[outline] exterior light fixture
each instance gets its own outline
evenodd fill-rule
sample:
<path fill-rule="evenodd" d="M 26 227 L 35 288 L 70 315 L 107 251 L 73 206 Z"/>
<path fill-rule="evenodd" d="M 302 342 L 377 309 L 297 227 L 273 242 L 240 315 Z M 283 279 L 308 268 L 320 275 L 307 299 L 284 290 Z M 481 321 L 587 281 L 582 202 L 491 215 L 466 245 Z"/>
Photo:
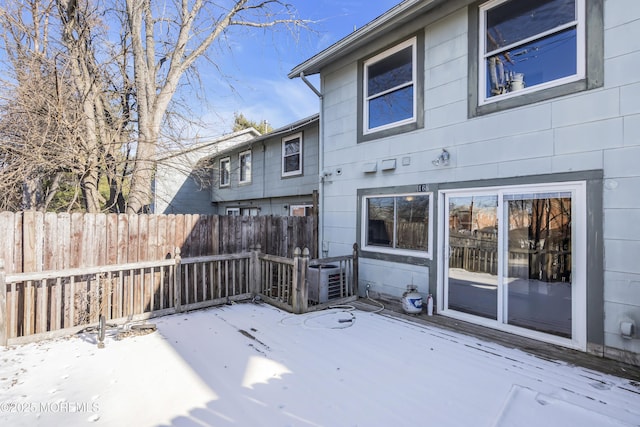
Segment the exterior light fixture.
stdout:
<path fill-rule="evenodd" d="M 443 149 L 440 155 L 434 160 L 432 162 L 434 166 L 445 166 L 449 165 L 450 155 L 450 153 L 445 149 Z"/>

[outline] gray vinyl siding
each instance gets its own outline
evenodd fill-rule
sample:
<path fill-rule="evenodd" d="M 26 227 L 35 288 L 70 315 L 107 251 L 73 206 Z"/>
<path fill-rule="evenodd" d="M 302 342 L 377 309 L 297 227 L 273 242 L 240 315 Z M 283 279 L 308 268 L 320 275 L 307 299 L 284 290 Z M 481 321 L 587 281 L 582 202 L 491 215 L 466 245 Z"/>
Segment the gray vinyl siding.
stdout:
<path fill-rule="evenodd" d="M 540 175 L 551 181 L 561 180 L 567 173 L 601 174 L 601 184 L 590 190 L 589 218 L 598 224 L 603 233 L 593 237 L 603 256 L 593 261 L 599 264 L 590 278 L 604 283 L 591 289 L 601 295 L 588 297 L 591 305 L 600 298 L 600 307 L 588 306 L 589 343 L 606 346 L 608 352 L 640 353 L 640 339 L 623 339 L 618 331 L 622 319 L 631 319 L 640 328 L 640 136 L 640 72 L 640 46 L 633 34 L 640 34 L 640 2 L 609 0 L 600 3 L 604 8 L 604 57 L 589 59 L 601 61 L 605 81 L 601 86 L 477 116 L 469 116 L 469 15 L 465 5 L 433 22 L 433 17 L 423 16 L 390 31 L 360 52 L 361 58 L 351 55 L 336 61 L 322 70 L 325 170 L 342 169 L 342 175 L 331 174 L 324 187 L 324 246 L 329 257 L 348 253 L 353 243 L 358 241 L 358 192 L 368 189 L 411 186 L 420 184 L 454 186 L 458 183 L 491 180 L 507 183 L 513 181 L 535 183 Z M 372 53 L 391 47 L 409 33 L 424 32 L 424 128 L 358 143 L 358 62 Z M 421 265 L 371 257 L 360 261 L 360 278 L 378 292 L 400 297 L 407 284 L 416 284 L 422 292 L 434 289 L 436 259 Z M 451 153 L 451 163 L 446 167 L 432 165 L 444 147 Z M 380 165 L 383 160 L 396 160 L 396 169 L 381 171 Z M 374 173 L 363 171 L 366 163 L 376 163 L 378 167 Z"/>
<path fill-rule="evenodd" d="M 211 191 L 211 181 L 199 177 L 207 171 L 197 169 L 201 166 L 201 160 L 220 151 L 239 144 L 246 144 L 250 139 L 255 138 L 258 132 L 252 129 L 249 129 L 222 137 L 217 140 L 173 152 L 166 153 L 158 159 L 154 181 L 154 189 L 153 212 L 168 214 L 213 214 L 210 195 Z"/>
<path fill-rule="evenodd" d="M 260 215 L 287 215 L 284 205 L 311 203 L 311 196 L 318 187 L 318 122 L 314 121 L 311 125 L 284 135 L 280 135 L 238 147 L 213 159 L 213 184 L 211 194 L 211 201 L 215 204 L 218 214 L 224 214 L 226 207 L 260 207 Z M 282 177 L 282 139 L 285 137 L 301 133 L 303 146 L 302 153 L 302 174 L 289 177 Z M 239 179 L 239 154 L 250 149 L 252 157 L 252 170 L 250 182 L 240 184 Z M 231 162 L 231 176 L 229 187 L 219 188 L 219 160 L 224 157 L 229 157 Z"/>

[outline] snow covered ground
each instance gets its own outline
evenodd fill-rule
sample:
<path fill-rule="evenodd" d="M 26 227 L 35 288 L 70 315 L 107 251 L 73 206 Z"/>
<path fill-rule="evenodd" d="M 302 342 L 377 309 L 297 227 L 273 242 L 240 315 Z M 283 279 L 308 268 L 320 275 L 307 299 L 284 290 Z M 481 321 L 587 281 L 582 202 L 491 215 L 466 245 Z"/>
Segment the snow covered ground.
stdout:
<path fill-rule="evenodd" d="M 158 330 L 150 334 L 116 339 L 115 332 L 105 340 L 105 348 L 98 350 L 94 333 L 0 350 L 0 426 L 67 426 L 84 425 L 127 426 L 477 426 L 513 427 L 520 426 L 640 426 L 640 383 L 536 357 L 467 336 L 382 315 L 354 310 L 333 310 L 294 316 L 267 305 L 244 303 L 155 319 Z"/>

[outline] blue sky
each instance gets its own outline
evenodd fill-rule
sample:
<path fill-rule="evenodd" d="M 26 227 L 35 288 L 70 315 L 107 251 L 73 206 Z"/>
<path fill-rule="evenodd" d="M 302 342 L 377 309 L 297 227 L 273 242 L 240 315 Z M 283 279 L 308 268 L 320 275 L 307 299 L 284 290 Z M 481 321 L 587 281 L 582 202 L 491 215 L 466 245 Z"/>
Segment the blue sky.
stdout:
<path fill-rule="evenodd" d="M 292 34 L 283 29 L 273 31 L 251 30 L 230 41 L 226 49 L 215 53 L 219 71 L 205 63 L 201 64 L 200 74 L 207 91 L 207 104 L 202 104 L 200 108 L 194 107 L 196 111 L 200 110 L 206 127 L 198 131 L 198 137 L 205 138 L 220 135 L 231 131 L 234 112 L 241 112 L 248 118 L 255 121 L 266 119 L 275 129 L 318 112 L 319 104 L 317 96 L 299 79 L 288 80 L 287 75 L 292 68 L 379 16 L 402 0 L 346 0 L 289 0 L 299 12 L 301 18 L 316 21 L 312 26 L 312 31 L 301 31 L 296 40 Z M 319 87 L 316 78 L 314 82 Z"/>

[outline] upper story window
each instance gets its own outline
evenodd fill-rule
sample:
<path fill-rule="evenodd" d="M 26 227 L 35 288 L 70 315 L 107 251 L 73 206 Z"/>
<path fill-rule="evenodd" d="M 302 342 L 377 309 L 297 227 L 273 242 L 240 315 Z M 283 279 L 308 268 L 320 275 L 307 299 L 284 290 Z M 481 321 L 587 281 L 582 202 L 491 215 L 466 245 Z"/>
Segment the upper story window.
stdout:
<path fill-rule="evenodd" d="M 585 40 L 585 30 L 586 24 L 584 0 L 493 0 L 480 6 L 479 10 L 478 101 L 479 105 L 490 103 L 554 87 L 584 79 L 586 70 Z"/>
<path fill-rule="evenodd" d="M 219 187 L 226 187 L 230 185 L 230 157 L 220 159 L 219 167 Z"/>
<path fill-rule="evenodd" d="M 364 62 L 363 103 L 363 134 L 374 132 L 406 124 L 415 122 L 417 116 L 416 73 L 417 38 L 415 37 L 371 58 Z"/>
<path fill-rule="evenodd" d="M 239 166 L 240 172 L 239 181 L 241 184 L 251 182 L 252 177 L 251 172 L 251 150 L 247 150 L 239 154 Z"/>
<path fill-rule="evenodd" d="M 303 147 L 302 140 L 302 132 L 282 139 L 282 177 L 298 175 L 302 174 L 302 151 Z"/>
<path fill-rule="evenodd" d="M 394 254 L 402 254 L 420 257 L 430 257 L 429 233 L 431 210 L 431 193 L 407 193 L 372 196 L 364 196 L 362 205 L 363 227 L 361 234 L 363 238 L 363 250 Z"/>

